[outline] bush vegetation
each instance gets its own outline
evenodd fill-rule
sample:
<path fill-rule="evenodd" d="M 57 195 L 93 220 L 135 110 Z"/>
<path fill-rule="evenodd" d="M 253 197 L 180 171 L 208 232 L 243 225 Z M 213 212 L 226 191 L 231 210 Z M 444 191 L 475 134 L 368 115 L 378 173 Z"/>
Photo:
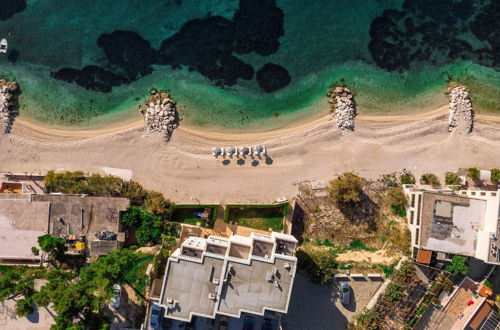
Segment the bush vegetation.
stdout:
<path fill-rule="evenodd" d="M 427 174 L 423 174 L 420 178 L 420 183 L 426 185 L 430 185 L 434 187 L 440 186 L 440 182 L 436 175 L 431 173 L 425 173 Z"/>
<path fill-rule="evenodd" d="M 406 216 L 406 207 L 408 203 L 406 195 L 401 187 L 394 187 L 389 189 L 387 193 L 386 202 L 390 205 L 392 210 L 394 214 L 402 216 Z"/>
<path fill-rule="evenodd" d="M 336 272 L 338 265 L 336 261 L 336 255 L 333 249 L 323 248 L 316 248 L 310 243 L 304 243 L 300 249 L 296 253 L 299 269 L 305 271 L 314 283 L 325 285 L 331 282 Z"/>
<path fill-rule="evenodd" d="M 55 323 L 50 329 L 109 329 L 109 322 L 101 310 L 111 299 L 114 293 L 112 285 L 128 283 L 143 293 L 144 287 L 148 284 L 145 269 L 152 257 L 141 254 L 128 249 L 120 249 L 98 258 L 87 267 L 73 270 L 35 268 L 18 266 L 0 266 L 0 302 L 13 296 L 22 295 L 16 306 L 16 313 L 20 316 L 25 316 L 33 312 L 33 302 L 39 307 L 47 307 L 50 303 L 56 314 Z M 38 292 L 34 288 L 34 279 L 46 279 L 47 283 Z"/>
<path fill-rule="evenodd" d="M 500 180 L 500 169 L 494 168 L 495 169 L 491 169 L 491 181 L 494 182 L 499 182 Z"/>
<path fill-rule="evenodd" d="M 455 255 L 452 259 L 451 263 L 446 266 L 446 270 L 449 271 L 452 276 L 455 276 L 461 274 L 461 275 L 465 275 L 468 271 L 468 267 L 467 262 L 468 264 L 468 258 L 461 256 Z"/>
<path fill-rule="evenodd" d="M 445 175 L 445 184 L 448 185 L 461 185 L 461 180 L 458 174 L 453 172 L 447 172 Z"/>
<path fill-rule="evenodd" d="M 361 197 L 363 192 L 363 183 L 362 179 L 358 176 L 352 173 L 348 172 L 343 174 L 336 179 L 332 180 L 329 185 L 328 190 L 330 196 L 333 202 L 340 208 L 353 206 L 357 204 L 361 201 Z"/>
<path fill-rule="evenodd" d="M 62 172 L 48 171 L 44 179 L 44 184 L 46 193 L 59 192 L 69 194 L 85 194 L 93 196 L 122 197 L 130 198 L 132 205 L 145 207 L 149 211 L 165 219 L 166 220 L 173 205 L 170 201 L 165 199 L 161 193 L 154 191 L 144 189 L 139 183 L 131 181 L 125 181 L 118 177 L 110 175 L 104 176 L 97 174 L 92 174 L 88 177 L 83 171 L 76 171 L 72 172 L 68 171 Z"/>
<path fill-rule="evenodd" d="M 480 172 L 477 168 L 473 167 L 474 168 L 469 168 L 467 171 L 467 176 L 475 180 L 476 179 L 478 179 L 480 175 Z"/>
<path fill-rule="evenodd" d="M 122 223 L 126 229 L 136 229 L 135 236 L 139 245 L 143 246 L 156 245 L 161 243 L 162 225 L 162 218 L 147 210 L 136 206 L 132 206 L 122 215 Z"/>
<path fill-rule="evenodd" d="M 380 316 L 374 309 L 370 309 L 370 310 L 365 309 L 358 315 L 356 319 L 356 323 L 351 323 L 348 328 L 348 329 L 353 330 L 375 330 L 379 329 L 379 328 L 378 324 L 380 320 Z"/>
<path fill-rule="evenodd" d="M 415 178 L 413 174 L 409 172 L 408 172 L 401 174 L 400 180 L 401 184 L 415 184 L 416 182 Z"/>
<path fill-rule="evenodd" d="M 54 237 L 48 234 L 40 236 L 37 240 L 41 250 L 43 251 L 41 259 L 42 262 L 47 261 L 51 262 L 54 266 L 58 267 L 58 263 L 64 262 L 66 255 L 67 248 L 64 239 L 59 237 Z M 32 252 L 35 252 L 35 250 L 39 250 L 36 247 L 32 247 Z"/>

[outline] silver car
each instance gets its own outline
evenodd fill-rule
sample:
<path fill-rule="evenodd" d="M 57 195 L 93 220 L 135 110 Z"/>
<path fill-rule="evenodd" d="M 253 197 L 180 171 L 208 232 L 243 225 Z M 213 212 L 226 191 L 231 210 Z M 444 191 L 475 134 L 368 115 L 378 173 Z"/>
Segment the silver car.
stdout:
<path fill-rule="evenodd" d="M 345 305 L 348 305 L 350 301 L 350 295 L 351 289 L 349 285 L 349 284 L 344 282 L 344 283 L 341 284 L 341 303 Z"/>
<path fill-rule="evenodd" d="M 116 284 L 113 286 L 114 294 L 109 305 L 111 307 L 115 309 L 119 308 L 120 304 L 121 292 L 121 286 L 117 284 Z"/>

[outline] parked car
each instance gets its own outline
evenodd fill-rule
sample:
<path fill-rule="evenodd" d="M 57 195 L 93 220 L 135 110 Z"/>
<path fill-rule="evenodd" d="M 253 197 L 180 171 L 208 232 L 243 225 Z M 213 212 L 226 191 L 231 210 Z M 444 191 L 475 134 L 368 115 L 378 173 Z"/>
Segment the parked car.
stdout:
<path fill-rule="evenodd" d="M 120 304 L 121 292 L 121 286 L 117 284 L 116 283 L 113 287 L 114 293 L 115 293 L 111 300 L 111 301 L 109 304 L 109 306 L 115 309 L 119 308 Z"/>
<path fill-rule="evenodd" d="M 244 319 L 243 326 L 243 330 L 254 330 L 255 318 L 250 316 L 246 316 Z"/>
<path fill-rule="evenodd" d="M 163 307 L 159 306 L 160 305 L 153 304 L 151 309 L 150 326 L 153 329 L 161 329 L 163 323 L 164 311 Z"/>
<path fill-rule="evenodd" d="M 275 324 L 276 323 L 275 320 L 269 318 L 265 318 L 262 323 L 262 327 L 261 330 L 275 330 L 277 328 Z"/>
<path fill-rule="evenodd" d="M 350 293 L 351 289 L 349 285 L 349 284 L 344 282 L 344 283 L 341 284 L 341 300 L 342 304 L 346 305 L 349 304 L 350 300 Z"/>

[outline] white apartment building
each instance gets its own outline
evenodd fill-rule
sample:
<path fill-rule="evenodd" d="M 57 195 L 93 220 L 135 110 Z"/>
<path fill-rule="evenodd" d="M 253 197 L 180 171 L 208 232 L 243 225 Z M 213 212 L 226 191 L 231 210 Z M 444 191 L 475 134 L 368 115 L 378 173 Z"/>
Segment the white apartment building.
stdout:
<path fill-rule="evenodd" d="M 287 312 L 296 271 L 297 263 L 295 249 L 298 242 L 293 236 L 274 232 L 269 235 L 265 235 L 252 232 L 249 237 L 233 235 L 228 238 L 215 236 L 209 236 L 208 238 L 192 237 L 187 238 L 168 260 L 159 302 L 165 309 L 165 317 L 177 320 L 190 322 L 193 316 L 215 318 L 216 314 L 240 318 L 241 312 L 262 315 L 267 311 Z"/>
<path fill-rule="evenodd" d="M 500 189 L 496 191 L 468 190 L 434 189 L 427 186 L 409 185 L 402 186 L 410 202 L 407 208 L 407 219 L 411 234 L 411 246 L 415 258 L 418 250 L 423 250 L 462 255 L 476 258 L 492 264 L 500 264 L 500 251 L 497 250 L 500 243 L 498 240 L 499 230 Z"/>

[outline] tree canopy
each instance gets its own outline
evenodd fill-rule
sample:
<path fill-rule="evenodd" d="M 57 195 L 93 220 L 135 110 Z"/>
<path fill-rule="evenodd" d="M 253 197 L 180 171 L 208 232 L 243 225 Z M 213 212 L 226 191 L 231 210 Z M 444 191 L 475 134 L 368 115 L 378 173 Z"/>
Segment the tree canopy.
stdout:
<path fill-rule="evenodd" d="M 124 197 L 131 199 L 131 205 L 142 206 L 153 213 L 165 219 L 168 217 L 172 204 L 169 200 L 165 199 L 161 193 L 154 191 L 144 189 L 139 183 L 131 181 L 125 181 L 118 177 L 110 175 L 103 176 L 99 174 L 92 174 L 87 177 L 83 171 L 76 171 L 72 172 L 68 171 L 62 172 L 49 171 L 46 175 L 44 181 L 45 189 L 47 193 L 54 192 L 58 192 L 72 194 L 85 194 L 93 196 Z"/>
<path fill-rule="evenodd" d="M 331 181 L 329 186 L 328 191 L 333 202 L 339 207 L 343 207 L 355 205 L 361 201 L 363 183 L 362 179 L 358 176 L 352 173 L 348 172 Z"/>
<path fill-rule="evenodd" d="M 134 206 L 131 206 L 122 218 L 122 222 L 126 229 L 135 228 L 136 230 L 135 234 L 137 241 L 141 246 L 161 244 L 162 224 L 162 218 L 145 209 Z"/>
<path fill-rule="evenodd" d="M 474 167 L 473 168 L 469 168 L 467 171 L 467 176 L 473 179 L 478 179 L 480 176 L 480 170 Z"/>
<path fill-rule="evenodd" d="M 59 237 L 55 237 L 48 234 L 38 237 L 38 243 L 41 250 L 49 255 L 49 261 L 57 261 L 62 262 L 64 259 L 65 253 L 67 249 L 64 239 Z M 32 252 L 36 252 L 33 249 L 32 247 Z"/>
<path fill-rule="evenodd" d="M 415 184 L 416 181 L 414 176 L 412 173 L 408 172 L 401 174 L 400 180 L 401 184 Z"/>
<path fill-rule="evenodd" d="M 106 329 L 109 321 L 100 313 L 101 308 L 110 301 L 113 295 L 113 284 L 125 284 L 125 275 L 127 270 L 131 268 L 133 263 L 139 256 L 129 249 L 119 249 L 99 258 L 87 267 L 81 268 L 79 272 L 70 272 L 57 269 L 50 271 L 46 277 L 48 281 L 39 292 L 35 293 L 33 298 L 38 306 L 46 306 L 51 302 L 57 315 L 55 319 L 56 323 L 51 329 Z"/>
<path fill-rule="evenodd" d="M 459 274 L 465 275 L 468 271 L 468 267 L 467 262 L 468 262 L 468 258 L 461 256 L 455 255 L 452 259 L 451 264 L 450 264 L 446 266 L 446 270 L 449 271 L 452 276 L 455 276 Z"/>
<path fill-rule="evenodd" d="M 461 185 L 461 180 L 459 175 L 453 172 L 447 172 L 445 175 L 445 184 L 448 185 Z"/>
<path fill-rule="evenodd" d="M 436 187 L 440 185 L 440 182 L 438 178 L 435 174 L 429 173 L 425 173 L 427 174 L 423 174 L 420 178 L 420 183 L 426 185 L 431 185 L 434 187 Z"/>
<path fill-rule="evenodd" d="M 495 169 L 491 169 L 491 181 L 496 182 L 500 181 L 500 169 L 493 168 Z"/>

